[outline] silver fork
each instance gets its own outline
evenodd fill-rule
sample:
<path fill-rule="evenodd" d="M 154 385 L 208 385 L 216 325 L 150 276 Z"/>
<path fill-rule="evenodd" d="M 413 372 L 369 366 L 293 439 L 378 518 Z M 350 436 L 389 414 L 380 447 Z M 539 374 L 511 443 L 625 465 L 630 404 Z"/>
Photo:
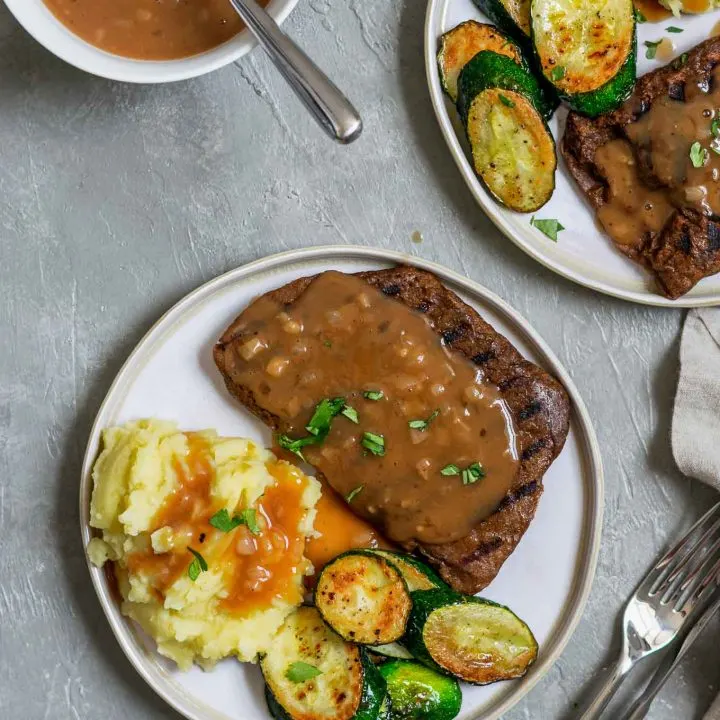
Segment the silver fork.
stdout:
<path fill-rule="evenodd" d="M 720 502 L 701 518 L 673 548 L 659 560 L 642 582 L 626 606 L 623 619 L 623 644 L 620 657 L 612 673 L 582 716 L 581 720 L 594 720 L 600 716 L 627 674 L 638 662 L 668 645 L 675 637 L 696 605 L 715 587 L 714 581 L 720 571 L 720 561 L 717 556 L 720 549 Z"/>

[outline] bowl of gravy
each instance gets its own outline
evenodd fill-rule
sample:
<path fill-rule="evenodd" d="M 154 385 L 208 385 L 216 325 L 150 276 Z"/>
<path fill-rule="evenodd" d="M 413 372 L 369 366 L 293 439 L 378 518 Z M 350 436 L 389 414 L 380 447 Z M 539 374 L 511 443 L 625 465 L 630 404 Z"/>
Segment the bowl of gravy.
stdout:
<path fill-rule="evenodd" d="M 158 83 L 175 81 L 199 76 L 235 61 L 254 47 L 256 43 L 228 0 L 5 0 L 5 4 L 27 31 L 47 49 L 70 64 L 93 74 L 115 80 L 142 83 Z M 259 0 L 277 22 L 283 22 L 298 0 Z"/>

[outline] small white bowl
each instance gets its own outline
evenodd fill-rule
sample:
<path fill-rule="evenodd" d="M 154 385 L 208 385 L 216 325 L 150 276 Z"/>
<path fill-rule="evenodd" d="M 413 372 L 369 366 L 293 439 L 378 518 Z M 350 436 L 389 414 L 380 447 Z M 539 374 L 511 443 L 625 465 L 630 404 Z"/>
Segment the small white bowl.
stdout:
<path fill-rule="evenodd" d="M 183 80 L 202 75 L 229 64 L 246 54 L 257 44 L 250 32 L 246 29 L 221 46 L 202 54 L 176 60 L 158 61 L 131 59 L 109 53 L 86 42 L 73 33 L 55 17 L 42 0 L 5 0 L 5 4 L 29 34 L 52 53 L 74 66 L 87 72 L 113 80 L 137 83 L 162 83 Z M 299 0 L 271 0 L 267 7 L 269 14 L 279 23 L 284 21 Z"/>

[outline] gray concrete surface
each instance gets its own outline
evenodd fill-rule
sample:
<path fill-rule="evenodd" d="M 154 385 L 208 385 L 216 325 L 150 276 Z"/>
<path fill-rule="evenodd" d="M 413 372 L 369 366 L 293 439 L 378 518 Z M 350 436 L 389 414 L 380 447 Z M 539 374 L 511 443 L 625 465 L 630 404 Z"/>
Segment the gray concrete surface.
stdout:
<path fill-rule="evenodd" d="M 364 113 L 367 130 L 359 143 L 342 149 L 323 138 L 260 51 L 204 79 L 163 87 L 128 87 L 84 75 L 51 56 L 21 30 L 4 7 L 0 11 L 0 584 L 0 717 L 5 720 L 175 718 L 132 670 L 110 633 L 88 580 L 78 536 L 77 486 L 84 443 L 97 408 L 126 355 L 153 321 L 184 294 L 215 275 L 271 252 L 317 244 L 356 243 L 404 250 L 441 262 L 485 284 L 530 318 L 569 369 L 589 407 L 603 448 L 607 480 L 607 511 L 598 574 L 586 614 L 559 663 L 520 705 L 506 715 L 509 720 L 571 718 L 618 641 L 613 630 L 620 605 L 663 545 L 713 501 L 714 493 L 680 476 L 669 452 L 669 425 L 682 312 L 639 307 L 592 293 L 546 271 L 501 237 L 477 207 L 453 165 L 433 116 L 425 85 L 421 38 L 424 18 L 423 0 L 302 0 L 286 27 L 350 93 Z M 700 718 L 720 682 L 720 654 L 715 638 L 707 636 L 675 676 L 650 715 L 657 720 Z M 416 229 L 425 237 L 421 245 L 410 242 Z"/>

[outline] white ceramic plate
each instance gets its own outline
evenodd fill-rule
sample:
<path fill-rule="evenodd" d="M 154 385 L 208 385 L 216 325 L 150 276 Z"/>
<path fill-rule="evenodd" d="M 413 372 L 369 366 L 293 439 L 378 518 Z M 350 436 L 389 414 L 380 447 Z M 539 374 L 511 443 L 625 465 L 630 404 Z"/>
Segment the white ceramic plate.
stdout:
<path fill-rule="evenodd" d="M 225 43 L 207 52 L 186 58 L 163 61 L 134 60 L 106 52 L 84 41 L 73 33 L 55 17 L 42 0 L 4 0 L 5 4 L 28 33 L 52 53 L 78 68 L 90 73 L 114 80 L 138 83 L 162 83 L 192 78 L 215 70 L 237 60 L 256 46 L 256 41 L 247 29 Z M 299 0 L 270 0 L 266 10 L 279 23 L 283 22 Z"/>
<path fill-rule="evenodd" d="M 530 225 L 531 215 L 518 214 L 499 205 L 491 198 L 474 173 L 466 140 L 454 106 L 442 91 L 436 62 L 437 42 L 441 35 L 461 22 L 470 19 L 489 22 L 470 0 L 429 0 L 425 28 L 425 50 L 426 70 L 433 106 L 445 139 L 461 173 L 480 206 L 505 235 L 543 265 L 569 279 L 607 294 L 644 304 L 678 307 L 694 307 L 720 304 L 720 274 L 704 279 L 688 294 L 677 300 L 671 301 L 653 292 L 649 275 L 615 249 L 612 243 L 597 226 L 593 215 L 559 157 L 555 192 L 548 204 L 535 214 L 539 218 L 557 218 L 566 229 L 559 234 L 558 243 L 554 243 Z M 696 16 L 685 16 L 657 23 L 638 24 L 638 76 L 662 65 L 660 61 L 646 59 L 644 41 L 656 41 L 667 36 L 674 42 L 677 56 L 708 37 L 710 30 L 720 18 L 720 11 Z M 556 139 L 561 137 L 567 111 L 561 107 L 549 124 Z M 684 29 L 680 34 L 668 34 L 665 29 L 671 25 Z"/>
<path fill-rule="evenodd" d="M 247 436 L 269 444 L 271 433 L 229 396 L 211 358 L 212 346 L 225 328 L 253 298 L 296 278 L 333 268 L 350 273 L 404 262 L 432 271 L 512 341 L 524 355 L 556 375 L 566 387 L 573 401 L 571 428 L 565 448 L 545 477 L 545 491 L 535 519 L 519 546 L 484 595 L 512 607 L 532 628 L 540 644 L 539 660 L 524 680 L 484 687 L 465 686 L 461 720 L 497 718 L 524 695 L 549 669 L 567 642 L 583 610 L 592 581 L 600 539 L 603 493 L 601 462 L 596 438 L 585 408 L 572 381 L 549 348 L 524 319 L 499 298 L 472 281 L 435 264 L 393 252 L 355 247 L 340 246 L 289 252 L 246 265 L 207 283 L 173 307 L 149 332 L 128 359 L 113 384 L 96 418 L 84 460 L 80 492 L 81 527 L 84 546 L 90 541 L 89 510 L 92 465 L 96 457 L 102 428 L 136 418 L 152 416 L 175 420 L 186 429 L 215 428 L 222 434 Z M 259 668 L 230 659 L 219 664 L 211 673 L 195 669 L 182 674 L 155 652 L 151 641 L 121 615 L 101 570 L 89 565 L 92 581 L 114 633 L 132 664 L 157 693 L 186 717 L 195 720 L 268 720 Z"/>

